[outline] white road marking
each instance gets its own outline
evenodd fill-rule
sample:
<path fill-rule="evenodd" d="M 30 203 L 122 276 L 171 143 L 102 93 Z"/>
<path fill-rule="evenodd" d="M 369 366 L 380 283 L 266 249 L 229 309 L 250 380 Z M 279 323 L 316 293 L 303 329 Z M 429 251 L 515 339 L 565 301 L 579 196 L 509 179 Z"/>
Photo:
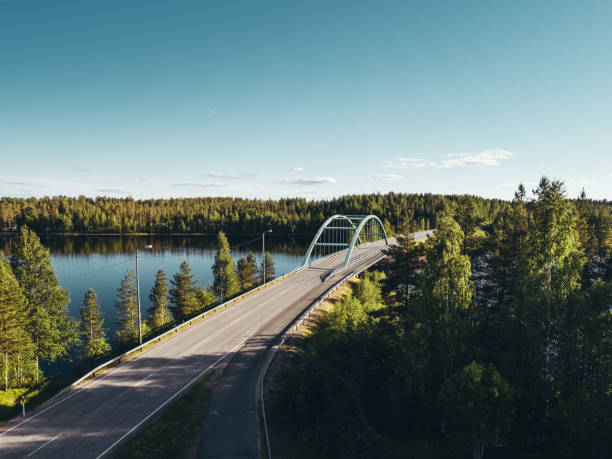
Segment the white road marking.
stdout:
<path fill-rule="evenodd" d="M 136 387 L 142 384 L 143 383 L 153 375 L 154 374 L 150 374 L 147 376 L 135 385 L 135 387 Z"/>
<path fill-rule="evenodd" d="M 30 457 L 32 456 L 46 446 L 64 434 L 62 432 L 55 437 L 48 441 L 38 448 L 30 453 L 25 457 Z"/>

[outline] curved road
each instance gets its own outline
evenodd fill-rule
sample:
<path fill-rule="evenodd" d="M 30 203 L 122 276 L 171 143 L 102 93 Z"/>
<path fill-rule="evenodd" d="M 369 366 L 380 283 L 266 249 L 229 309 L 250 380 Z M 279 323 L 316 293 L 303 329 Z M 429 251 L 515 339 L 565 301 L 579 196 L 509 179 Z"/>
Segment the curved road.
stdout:
<path fill-rule="evenodd" d="M 253 450 L 252 434 L 257 435 L 256 415 L 253 409 L 254 390 L 222 391 L 231 385 L 249 378 L 252 372 L 241 373 L 241 369 L 259 365 L 257 360 L 242 361 L 250 348 L 256 354 L 266 349 L 270 342 L 321 294 L 338 279 L 379 256 L 382 243 L 354 250 L 353 260 L 358 260 L 346 270 L 341 270 L 323 284 L 320 278 L 321 274 L 341 265 L 344 255 L 340 253 L 263 290 L 165 340 L 114 369 L 66 393 L 59 399 L 52 400 L 28 415 L 25 420 L 18 418 L 0 427 L 0 457 L 71 458 L 97 458 L 107 455 L 124 439 L 180 394 L 183 390 L 222 360 L 242 348 L 224 371 L 219 389 L 213 391 L 212 408 L 230 406 L 229 410 L 211 412 L 204 425 L 200 457 L 213 457 L 226 456 L 236 449 L 236 456 L 257 457 L 257 452 Z M 231 416 L 231 403 L 239 401 L 235 393 L 243 395 L 244 403 L 238 406 L 237 416 Z M 236 438 L 244 438 L 249 445 L 242 450 L 230 446 L 237 443 Z M 224 433 L 230 424 L 241 434 L 234 438 Z M 230 405 L 218 401 L 225 396 Z M 249 407 L 248 413 L 239 411 L 245 406 Z M 235 427 L 246 429 L 241 432 Z"/>

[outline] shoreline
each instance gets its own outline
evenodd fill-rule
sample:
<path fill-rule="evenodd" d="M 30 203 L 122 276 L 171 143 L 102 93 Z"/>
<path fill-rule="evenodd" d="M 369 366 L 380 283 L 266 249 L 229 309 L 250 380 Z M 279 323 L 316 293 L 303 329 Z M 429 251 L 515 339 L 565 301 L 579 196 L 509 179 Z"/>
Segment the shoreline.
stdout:
<path fill-rule="evenodd" d="M 218 233 L 140 233 L 99 233 L 77 232 L 41 232 L 36 234 L 39 236 L 84 236 L 88 237 L 101 236 L 107 237 L 130 236 L 216 236 Z M 261 232 L 245 232 L 235 233 L 225 232 L 226 235 L 237 235 L 235 234 L 251 236 L 261 235 Z M 309 233 L 282 233 L 276 232 L 277 235 L 290 236 L 313 236 Z M 16 236 L 19 232 L 0 231 L 0 236 Z"/>
<path fill-rule="evenodd" d="M 35 233 L 39 236 L 89 236 L 87 237 L 96 236 L 110 236 L 114 237 L 121 236 L 216 236 L 217 233 L 96 233 L 64 232 L 42 232 L 40 233 Z M 0 232 L 0 236 L 16 236 L 18 232 Z M 239 234 L 251 235 L 255 235 L 260 233 L 241 233 Z M 297 233 L 288 233 L 291 234 L 299 234 Z M 229 235 L 233 233 L 225 233 Z"/>
<path fill-rule="evenodd" d="M 41 232 L 36 234 L 39 236 L 205 236 L 216 235 L 216 233 L 139 233 L 100 233 L 78 232 Z M 18 232 L 0 232 L 0 236 L 16 236 Z"/>

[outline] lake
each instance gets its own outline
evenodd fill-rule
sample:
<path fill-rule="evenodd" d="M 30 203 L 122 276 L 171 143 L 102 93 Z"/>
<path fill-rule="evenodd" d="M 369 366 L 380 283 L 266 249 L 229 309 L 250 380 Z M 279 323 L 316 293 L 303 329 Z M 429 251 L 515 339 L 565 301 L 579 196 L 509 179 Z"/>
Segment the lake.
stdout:
<path fill-rule="evenodd" d="M 142 317 L 147 317 L 147 310 L 150 305 L 148 295 L 154 283 L 156 272 L 162 267 L 170 281 L 184 259 L 188 262 L 199 285 L 208 287 L 213 283 L 212 267 L 216 249 L 216 235 L 196 236 L 43 236 L 40 240 L 50 251 L 53 266 L 62 287 L 70 292 L 70 315 L 77 318 L 87 289 L 94 288 L 104 316 L 108 336 L 112 337 L 117 326 L 114 322 L 116 311 L 114 304 L 120 283 L 128 268 L 135 269 L 135 252 L 139 247 L 139 270 Z M 266 250 L 270 252 L 275 263 L 276 277 L 292 271 L 302 263 L 311 237 L 268 233 L 266 237 Z M 261 238 L 256 235 L 228 235 L 233 257 L 235 261 L 253 251 L 259 264 L 261 260 Z M 11 237 L 0 237 L 0 249 L 10 256 Z M 148 244 L 154 246 L 149 250 L 143 248 Z"/>

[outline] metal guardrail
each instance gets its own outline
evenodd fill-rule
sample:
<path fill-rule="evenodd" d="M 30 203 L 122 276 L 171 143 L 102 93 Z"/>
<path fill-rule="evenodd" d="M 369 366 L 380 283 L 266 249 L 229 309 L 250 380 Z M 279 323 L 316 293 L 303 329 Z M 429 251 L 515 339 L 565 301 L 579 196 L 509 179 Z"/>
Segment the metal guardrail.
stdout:
<path fill-rule="evenodd" d="M 304 313 L 303 313 L 283 335 L 279 344 L 273 348 L 271 355 L 266 362 L 265 367 L 261 375 L 260 386 L 260 394 L 263 422 L 266 439 L 266 443 L 268 454 L 268 459 L 272 459 L 268 429 L 265 409 L 264 382 L 268 372 L 271 363 L 279 350 L 290 336 L 297 331 L 297 330 L 310 315 L 318 309 L 322 303 L 326 301 L 329 297 L 333 293 L 348 280 L 359 275 L 359 274 L 386 257 L 386 255 L 382 253 L 372 261 L 363 266 L 358 272 L 351 272 L 337 282 L 331 287 Z"/>

